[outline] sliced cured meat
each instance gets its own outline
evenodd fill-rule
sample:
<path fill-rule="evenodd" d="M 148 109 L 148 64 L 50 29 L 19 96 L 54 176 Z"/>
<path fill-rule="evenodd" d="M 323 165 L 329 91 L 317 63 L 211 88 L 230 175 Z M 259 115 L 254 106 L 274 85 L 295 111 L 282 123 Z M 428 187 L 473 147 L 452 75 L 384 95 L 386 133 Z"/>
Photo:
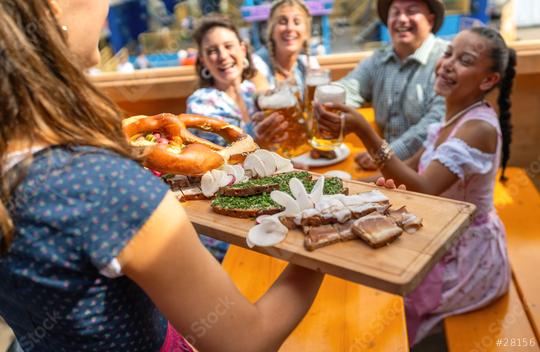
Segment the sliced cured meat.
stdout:
<path fill-rule="evenodd" d="M 404 230 L 409 233 L 413 233 L 422 227 L 422 219 L 411 213 L 407 212 L 406 206 L 402 206 L 402 207 L 396 210 L 391 210 L 393 209 L 388 210 L 388 216 L 392 218 L 396 223 L 400 227 Z"/>
<path fill-rule="evenodd" d="M 402 234 L 403 230 L 395 224 L 394 220 L 379 214 L 374 214 L 363 217 L 354 221 L 352 228 L 353 233 L 355 234 L 363 240 L 370 246 L 374 248 L 379 248 L 397 239 Z"/>

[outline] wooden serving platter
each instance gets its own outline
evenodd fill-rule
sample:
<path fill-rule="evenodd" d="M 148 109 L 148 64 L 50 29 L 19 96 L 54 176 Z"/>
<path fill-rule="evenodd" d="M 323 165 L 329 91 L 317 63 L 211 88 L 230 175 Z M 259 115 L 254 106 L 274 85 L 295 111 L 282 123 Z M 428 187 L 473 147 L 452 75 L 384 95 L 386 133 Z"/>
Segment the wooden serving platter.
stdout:
<path fill-rule="evenodd" d="M 252 250 L 296 264 L 358 283 L 395 294 L 404 295 L 413 290 L 451 246 L 453 242 L 469 224 L 476 207 L 472 204 L 408 191 L 383 189 L 374 185 L 355 181 L 345 181 L 344 185 L 349 188 L 349 195 L 376 189 L 388 196 L 394 210 L 406 204 L 408 210 L 423 219 L 423 227 L 414 234 L 403 233 L 396 241 L 382 248 L 372 249 L 360 240 L 341 242 L 309 252 L 304 247 L 304 236 L 300 230 L 290 230 L 285 240 L 273 247 L 256 247 Z M 245 239 L 249 229 L 255 225 L 254 219 L 241 219 L 220 215 L 212 211 L 209 200 L 198 200 L 183 203 L 189 217 L 198 232 L 248 249 Z"/>

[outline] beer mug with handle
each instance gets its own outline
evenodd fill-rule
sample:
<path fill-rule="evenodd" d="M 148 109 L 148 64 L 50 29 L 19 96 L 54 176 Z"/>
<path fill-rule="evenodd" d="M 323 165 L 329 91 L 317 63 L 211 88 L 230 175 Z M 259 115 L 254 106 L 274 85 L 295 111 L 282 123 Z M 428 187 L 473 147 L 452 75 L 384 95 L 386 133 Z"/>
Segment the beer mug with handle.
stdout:
<path fill-rule="evenodd" d="M 344 119 L 341 119 L 341 125 L 339 131 L 334 135 L 328 135 L 321 131 L 316 118 L 313 118 L 312 135 L 310 142 L 313 148 L 325 151 L 334 150 L 342 145 L 343 141 Z M 340 86 L 328 84 L 320 85 L 315 89 L 314 97 L 314 101 L 321 104 L 329 103 L 340 104 L 345 104 L 346 98 L 346 93 L 344 88 Z M 340 110 L 336 110 L 335 113 L 340 114 Z M 328 109 L 326 106 L 324 109 Z"/>
<path fill-rule="evenodd" d="M 266 118 L 273 113 L 277 113 L 281 115 L 287 123 L 287 128 L 282 132 L 286 134 L 286 139 L 282 142 L 278 144 L 262 145 L 263 148 L 270 149 L 286 157 L 294 157 L 307 152 L 310 148 L 308 142 L 308 132 L 303 114 L 298 104 L 298 101 L 290 85 L 286 84 L 281 84 L 274 89 L 270 90 L 259 96 L 257 101 L 259 107 L 263 112 Z"/>

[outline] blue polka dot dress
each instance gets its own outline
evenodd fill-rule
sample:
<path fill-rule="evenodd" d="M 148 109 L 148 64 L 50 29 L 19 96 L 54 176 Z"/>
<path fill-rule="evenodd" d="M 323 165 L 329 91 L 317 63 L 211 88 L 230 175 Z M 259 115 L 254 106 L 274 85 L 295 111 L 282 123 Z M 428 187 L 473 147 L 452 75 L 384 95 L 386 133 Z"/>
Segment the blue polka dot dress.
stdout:
<path fill-rule="evenodd" d="M 26 175 L 16 189 L 9 205 L 16 230 L 15 239 L 8 253 L 0 259 L 0 313 L 13 329 L 24 351 L 159 351 L 167 333 L 168 323 L 143 291 L 125 276 L 111 279 L 100 273 L 120 252 L 147 220 L 166 194 L 167 186 L 135 162 L 103 149 L 88 147 L 53 147 L 37 153 Z"/>

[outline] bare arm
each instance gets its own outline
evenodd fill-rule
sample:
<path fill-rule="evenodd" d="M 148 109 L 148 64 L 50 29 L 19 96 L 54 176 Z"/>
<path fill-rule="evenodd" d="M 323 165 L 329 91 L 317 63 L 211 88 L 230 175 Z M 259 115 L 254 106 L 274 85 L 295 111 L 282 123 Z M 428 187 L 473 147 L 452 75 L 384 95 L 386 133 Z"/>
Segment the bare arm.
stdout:
<path fill-rule="evenodd" d="M 414 155 L 403 162 L 413 170 L 417 171 L 419 165 L 420 159 L 425 150 L 424 146 L 423 148 L 422 146 Z"/>
<path fill-rule="evenodd" d="M 185 212 L 172 193 L 169 193 L 137 235 L 131 240 L 121 253 L 119 258 L 124 273 L 144 290 L 169 321 L 185 336 L 191 338 L 197 348 L 204 350 L 237 351 L 266 351 L 276 350 L 299 322 L 310 307 L 322 280 L 322 274 L 290 264 L 268 291 L 257 303 L 253 304 L 244 298 L 219 264 L 202 245 Z M 217 315 L 218 319 L 208 319 Z"/>
<path fill-rule="evenodd" d="M 458 180 L 458 176 L 453 173 L 445 166 L 436 160 L 431 162 L 423 173 L 419 174 L 408 165 L 397 157 L 393 155 L 384 165 L 380 172 L 387 178 L 391 178 L 398 184 L 405 184 L 408 190 L 429 194 L 437 195 L 442 193 Z M 470 146 L 488 153 L 494 152 L 496 145 L 496 131 L 491 125 L 481 121 L 471 121 L 466 123 L 460 128 L 455 137 L 461 139 Z M 346 113 L 345 133 L 356 133 L 369 151 L 376 151 L 381 147 L 382 140 L 365 119 L 357 115 L 354 109 L 341 105 L 334 105 Z M 339 125 L 339 116 L 327 111 L 318 104 L 316 108 L 322 126 L 331 131 Z M 419 154 L 409 162 L 418 164 Z"/>

